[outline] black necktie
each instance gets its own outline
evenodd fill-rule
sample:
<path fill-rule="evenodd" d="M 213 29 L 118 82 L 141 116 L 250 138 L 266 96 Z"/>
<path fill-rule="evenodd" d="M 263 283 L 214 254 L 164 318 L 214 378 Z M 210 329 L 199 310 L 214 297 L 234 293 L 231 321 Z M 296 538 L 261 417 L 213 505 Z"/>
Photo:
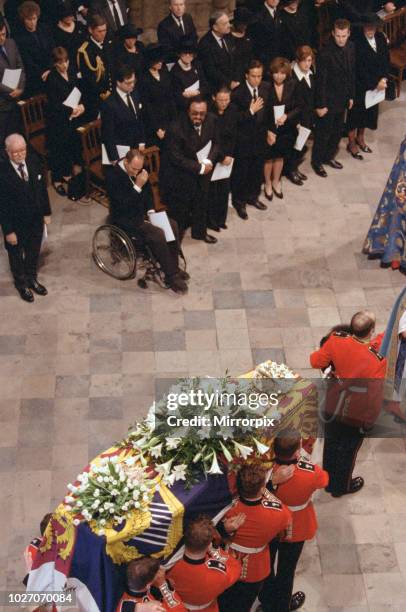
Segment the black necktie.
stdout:
<path fill-rule="evenodd" d="M 113 7 L 113 15 L 116 26 L 116 29 L 119 29 L 121 25 L 121 23 L 119 15 L 117 8 L 116 0 L 111 0 Z"/>
<path fill-rule="evenodd" d="M 228 49 L 226 44 L 224 38 L 221 38 L 221 45 L 222 49 L 228 53 Z"/>
<path fill-rule="evenodd" d="M 126 96 L 127 100 L 127 104 L 130 110 L 137 116 L 136 108 L 135 107 L 132 99 L 129 93 L 127 93 Z"/>
<path fill-rule="evenodd" d="M 184 34 L 185 34 L 185 30 L 182 17 L 179 17 L 178 19 L 177 17 L 179 26 L 181 28 Z"/>
<path fill-rule="evenodd" d="M 0 49 L 0 53 L 6 61 L 8 63 L 9 63 L 9 59 L 4 46 L 1 46 Z"/>
<path fill-rule="evenodd" d="M 22 163 L 18 164 L 18 170 L 23 181 L 27 182 L 28 178 L 28 177 L 25 171 L 24 165 L 25 164 Z"/>
<path fill-rule="evenodd" d="M 253 100 L 256 101 L 258 99 L 257 90 L 255 87 L 253 90 Z"/>

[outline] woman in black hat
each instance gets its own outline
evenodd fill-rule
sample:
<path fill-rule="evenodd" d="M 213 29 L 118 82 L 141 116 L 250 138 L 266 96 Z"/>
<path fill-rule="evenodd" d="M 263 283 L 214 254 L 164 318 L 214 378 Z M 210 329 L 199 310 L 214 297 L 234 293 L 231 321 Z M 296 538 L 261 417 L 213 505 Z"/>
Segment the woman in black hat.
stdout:
<path fill-rule="evenodd" d="M 232 25 L 231 35 L 233 36 L 234 49 L 233 54 L 233 75 L 232 80 L 238 83 L 243 82 L 249 65 L 253 57 L 253 48 L 251 40 L 247 35 L 247 29 L 253 19 L 251 11 L 244 7 L 239 7 L 234 10 L 233 17 L 231 21 Z"/>
<path fill-rule="evenodd" d="M 54 37 L 55 45 L 66 49 L 68 53 L 70 62 L 72 66 L 76 63 L 76 55 L 78 49 L 86 39 L 86 32 L 83 26 L 75 20 L 75 9 L 69 4 L 61 7 L 58 12 L 58 21 L 54 28 Z"/>
<path fill-rule="evenodd" d="M 371 13 L 363 16 L 360 21 L 360 27 L 353 37 L 356 48 L 356 95 L 353 108 L 349 112 L 348 117 L 349 141 L 347 149 L 354 159 L 364 159 L 360 152 L 369 153 L 373 152 L 365 142 L 365 129 L 377 130 L 378 124 L 379 104 L 377 104 L 367 109 L 365 103 L 366 91 L 377 89 L 381 91 L 386 89 L 389 72 L 389 51 L 385 34 L 377 29 L 383 23 L 377 15 Z"/>
<path fill-rule="evenodd" d="M 182 40 L 178 50 L 179 59 L 175 64 L 170 73 L 172 81 L 176 105 L 179 111 L 186 110 L 189 98 L 199 95 L 208 96 L 209 92 L 209 87 L 202 67 L 200 63 L 196 58 L 197 52 L 197 48 L 192 39 L 186 38 Z"/>
<path fill-rule="evenodd" d="M 170 75 L 164 63 L 165 52 L 164 47 L 157 43 L 152 43 L 147 46 L 145 50 L 145 68 L 141 84 L 142 90 L 142 95 L 146 118 L 147 130 L 147 146 L 155 145 L 162 146 L 169 124 L 175 119 L 177 114 L 171 79 Z"/>
<path fill-rule="evenodd" d="M 142 28 L 138 28 L 134 25 L 129 23 L 120 28 L 113 48 L 114 66 L 119 66 L 124 65 L 133 69 L 138 79 L 141 78 L 144 68 L 144 52 L 145 48 L 143 43 L 138 40 L 138 38 L 143 32 Z"/>

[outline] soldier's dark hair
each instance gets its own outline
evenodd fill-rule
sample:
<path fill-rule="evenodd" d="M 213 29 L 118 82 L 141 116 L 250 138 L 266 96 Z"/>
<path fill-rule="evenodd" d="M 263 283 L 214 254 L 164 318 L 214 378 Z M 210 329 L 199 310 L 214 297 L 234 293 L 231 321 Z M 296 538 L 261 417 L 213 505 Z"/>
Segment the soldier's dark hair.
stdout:
<path fill-rule="evenodd" d="M 160 563 L 158 559 L 157 559 L 146 556 L 139 559 L 133 560 L 127 565 L 126 576 L 127 574 L 127 585 L 130 590 L 135 591 L 143 590 L 155 577 L 159 569 Z"/>
<path fill-rule="evenodd" d="M 120 64 L 116 70 L 115 74 L 115 78 L 116 82 L 122 82 L 125 80 L 130 79 L 134 74 L 135 76 L 135 71 L 131 66 Z"/>
<path fill-rule="evenodd" d="M 358 312 L 354 314 L 351 320 L 351 328 L 354 335 L 359 338 L 363 339 L 368 337 L 371 333 L 375 326 L 376 318 L 373 312 L 365 310 Z"/>
<path fill-rule="evenodd" d="M 189 521 L 184 530 L 184 542 L 186 548 L 195 553 L 203 553 L 212 541 L 214 534 L 214 527 L 211 519 L 206 515 L 200 515 Z"/>
<path fill-rule="evenodd" d="M 90 29 L 94 29 L 97 27 L 104 26 L 102 25 L 107 25 L 107 21 L 105 17 L 102 15 L 98 13 L 92 13 L 88 19 L 88 26 Z"/>
<path fill-rule="evenodd" d="M 43 536 L 48 525 L 52 517 L 52 514 L 50 513 L 46 513 L 48 514 L 45 514 L 40 523 L 40 530 L 41 536 Z"/>
<path fill-rule="evenodd" d="M 274 452 L 276 457 L 282 459 L 288 459 L 292 457 L 296 451 L 300 448 L 301 442 L 301 437 L 300 433 L 296 430 L 292 429 L 285 429 L 278 433 L 278 434 L 274 441 Z"/>
<path fill-rule="evenodd" d="M 334 22 L 333 26 L 333 30 L 346 30 L 346 29 L 350 30 L 351 28 L 351 24 L 349 20 L 345 19 L 338 19 Z"/>
<path fill-rule="evenodd" d="M 237 487 L 239 495 L 245 498 L 249 498 L 258 497 L 266 483 L 266 472 L 262 465 L 256 464 L 247 464 L 242 466 L 237 476 Z"/>

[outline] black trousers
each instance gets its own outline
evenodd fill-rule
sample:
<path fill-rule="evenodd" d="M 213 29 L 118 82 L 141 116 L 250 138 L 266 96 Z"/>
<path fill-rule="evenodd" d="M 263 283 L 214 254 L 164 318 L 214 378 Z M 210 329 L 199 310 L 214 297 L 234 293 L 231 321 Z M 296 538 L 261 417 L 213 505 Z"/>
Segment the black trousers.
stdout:
<path fill-rule="evenodd" d="M 17 289 L 22 289 L 28 287 L 33 280 L 37 278 L 37 269 L 43 233 L 43 225 L 42 224 L 34 224 L 32 228 L 23 235 L 17 234 L 18 243 L 14 246 L 6 243 L 6 249 L 8 253 L 10 269 L 14 279 L 14 284 Z"/>
<path fill-rule="evenodd" d="M 251 583 L 238 581 L 231 587 L 221 594 L 218 601 L 220 612 L 249 612 L 259 593 L 260 592 L 263 581 Z"/>
<path fill-rule="evenodd" d="M 206 238 L 207 230 L 208 195 L 209 189 L 207 181 L 201 180 L 204 178 L 200 176 L 192 192 L 180 188 L 175 192 L 166 194 L 165 202 L 167 203 L 171 218 L 175 220 L 178 226 L 181 242 L 187 228 L 191 226 L 191 234 L 193 238 L 200 239 Z"/>
<path fill-rule="evenodd" d="M 177 223 L 170 218 L 170 223 L 175 236 L 176 240 L 172 242 L 167 243 L 163 230 L 145 221 L 135 229 L 128 227 L 123 227 L 123 230 L 129 235 L 138 238 L 151 248 L 152 253 L 159 263 L 167 279 L 173 277 L 179 270 L 178 262 L 179 250 L 179 235 Z"/>
<path fill-rule="evenodd" d="M 260 194 L 263 181 L 263 174 L 264 160 L 262 156 L 258 155 L 254 155 L 251 157 L 235 157 L 231 178 L 231 188 L 233 205 L 238 205 L 256 202 Z"/>
<path fill-rule="evenodd" d="M 296 567 L 303 549 L 304 542 L 281 542 L 276 539 L 270 543 L 271 561 L 271 574 L 264 582 L 259 598 L 264 612 L 289 612 L 293 588 Z"/>
<path fill-rule="evenodd" d="M 348 492 L 357 455 L 365 436 L 360 432 L 359 427 L 352 427 L 334 419 L 331 423 L 326 423 L 324 428 L 325 434 L 323 456 L 323 469 L 329 473 L 329 482 L 328 489 L 330 493 L 343 494 Z"/>
<path fill-rule="evenodd" d="M 230 179 L 225 179 L 223 180 L 215 181 L 210 183 L 209 195 L 208 218 L 208 224 L 213 225 L 222 226 L 226 223 L 228 208 L 228 202 L 230 190 Z"/>
<path fill-rule="evenodd" d="M 318 164 L 322 164 L 334 159 L 343 133 L 345 111 L 333 112 L 328 112 L 322 117 L 317 117 L 314 132 L 314 141 L 312 153 L 312 163 Z"/>

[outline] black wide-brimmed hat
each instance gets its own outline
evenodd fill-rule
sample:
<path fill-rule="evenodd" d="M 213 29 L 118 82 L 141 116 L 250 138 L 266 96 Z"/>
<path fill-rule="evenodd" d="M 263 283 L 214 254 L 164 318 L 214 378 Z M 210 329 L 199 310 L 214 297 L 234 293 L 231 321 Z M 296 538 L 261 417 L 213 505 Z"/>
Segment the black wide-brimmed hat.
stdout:
<path fill-rule="evenodd" d="M 197 54 L 197 47 L 195 43 L 190 37 L 186 36 L 185 36 L 180 39 L 180 40 L 179 44 L 177 48 L 177 52 L 179 55 L 183 53 L 190 53 Z"/>
<path fill-rule="evenodd" d="M 75 10 L 70 2 L 67 3 L 57 9 L 57 16 L 58 20 L 61 20 L 67 17 L 71 16 L 75 17 L 76 13 L 76 10 Z"/>
<path fill-rule="evenodd" d="M 354 25 L 361 27 L 368 25 L 379 27 L 383 25 L 384 21 L 375 13 L 371 12 L 372 13 L 367 13 L 360 15 L 359 19 L 357 23 L 353 24 Z"/>
<path fill-rule="evenodd" d="M 154 64 L 165 60 L 166 51 L 164 46 L 158 43 L 150 43 L 145 47 L 144 55 L 146 63 L 149 67 L 154 65 Z"/>
<path fill-rule="evenodd" d="M 253 20 L 253 15 L 251 11 L 245 7 L 237 7 L 234 11 L 233 15 L 230 21 L 234 24 L 242 24 L 246 25 L 250 24 Z"/>
<path fill-rule="evenodd" d="M 121 26 L 117 33 L 120 40 L 124 40 L 130 38 L 136 38 L 143 33 L 143 29 L 139 28 L 134 25 L 130 23 L 128 23 L 122 26 Z"/>

